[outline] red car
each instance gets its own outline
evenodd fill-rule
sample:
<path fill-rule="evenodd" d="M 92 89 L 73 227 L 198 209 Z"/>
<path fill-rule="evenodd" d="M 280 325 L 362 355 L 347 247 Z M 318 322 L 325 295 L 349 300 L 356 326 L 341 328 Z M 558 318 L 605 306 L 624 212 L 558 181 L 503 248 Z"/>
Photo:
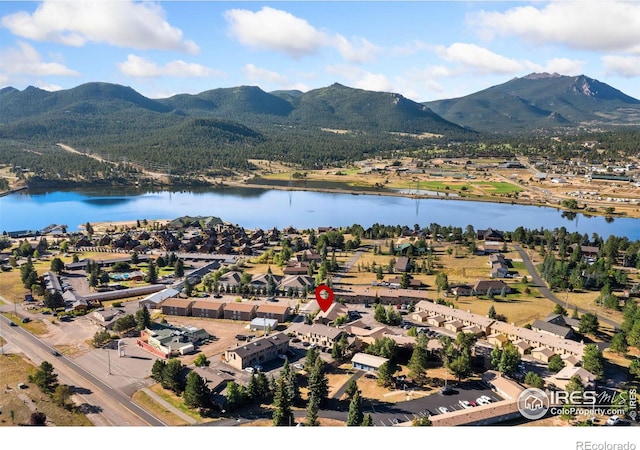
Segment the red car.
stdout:
<path fill-rule="evenodd" d="M 471 400 L 470 399 L 469 404 L 473 407 L 479 406 L 478 405 L 475 401 Z"/>

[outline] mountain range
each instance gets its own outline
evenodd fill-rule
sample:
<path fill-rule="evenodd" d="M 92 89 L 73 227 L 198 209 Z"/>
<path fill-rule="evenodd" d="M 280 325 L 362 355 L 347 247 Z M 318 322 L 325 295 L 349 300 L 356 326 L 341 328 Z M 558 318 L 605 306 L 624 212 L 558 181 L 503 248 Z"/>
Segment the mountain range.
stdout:
<path fill-rule="evenodd" d="M 250 126 L 279 125 L 367 131 L 372 130 L 411 133 L 464 134 L 464 129 L 490 133 L 544 129 L 615 125 L 634 125 L 640 123 L 640 100 L 635 99 L 606 84 L 585 76 L 564 76 L 556 74 L 534 73 L 463 97 L 419 103 L 395 93 L 377 92 L 351 88 L 338 84 L 306 92 L 294 91 L 275 91 L 269 93 L 253 86 L 212 89 L 195 95 L 181 94 L 162 99 L 149 99 L 129 87 L 105 83 L 87 83 L 71 89 L 52 92 L 30 87 L 22 91 L 9 87 L 0 90 L 0 119 L 5 137 L 19 138 L 25 124 L 63 122 L 72 127 L 67 131 L 74 133 L 72 122 L 84 122 L 90 129 L 94 127 L 87 118 L 119 121 L 132 114 L 139 114 L 165 126 L 186 118 L 206 117 L 238 122 Z"/>
<path fill-rule="evenodd" d="M 472 129 L 483 132 L 515 131 L 522 132 L 544 129 L 590 127 L 640 124 L 640 100 L 635 99 L 606 84 L 583 75 L 577 76 L 566 76 L 544 73 L 535 73 L 522 77 L 513 79 L 505 83 L 459 98 L 422 103 L 447 120 Z"/>
<path fill-rule="evenodd" d="M 498 135 L 546 130 L 576 130 L 640 124 L 640 101 L 587 76 L 563 76 L 555 74 L 530 74 L 461 98 L 418 103 L 396 93 L 368 91 L 336 84 L 306 92 L 292 91 L 266 92 L 254 85 L 214 89 L 195 94 L 181 94 L 161 99 L 147 98 L 129 87 L 101 82 L 91 82 L 70 89 L 51 92 L 34 87 L 21 90 L 9 87 L 0 90 L 0 163 L 15 163 L 26 143 L 40 146 L 24 163 L 33 166 L 33 157 L 59 141 L 116 162 L 131 161 L 167 165 L 172 173 L 194 173 L 206 168 L 219 171 L 229 167 L 248 168 L 250 159 L 272 159 L 293 162 L 311 168 L 337 162 L 354 161 L 372 154 L 410 148 L 421 148 L 431 140 L 437 144 L 483 139 L 488 135 Z"/>

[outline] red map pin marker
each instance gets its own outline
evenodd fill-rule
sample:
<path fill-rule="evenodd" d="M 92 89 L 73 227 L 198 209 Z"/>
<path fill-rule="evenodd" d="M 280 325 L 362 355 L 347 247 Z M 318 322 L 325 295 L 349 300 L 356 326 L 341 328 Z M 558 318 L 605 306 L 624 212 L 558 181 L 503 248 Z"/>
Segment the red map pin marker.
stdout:
<path fill-rule="evenodd" d="M 326 312 L 332 304 L 334 300 L 334 293 L 331 288 L 325 285 L 319 285 L 315 291 L 315 296 L 318 303 L 323 312 Z"/>

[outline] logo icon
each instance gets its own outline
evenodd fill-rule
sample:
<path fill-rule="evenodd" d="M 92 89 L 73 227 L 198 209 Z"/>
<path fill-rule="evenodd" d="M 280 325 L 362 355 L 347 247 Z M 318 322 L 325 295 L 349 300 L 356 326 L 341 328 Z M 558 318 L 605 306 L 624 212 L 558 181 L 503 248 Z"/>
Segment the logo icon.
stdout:
<path fill-rule="evenodd" d="M 334 294 L 331 288 L 325 285 L 320 285 L 316 288 L 315 295 L 316 299 L 322 311 L 326 312 L 334 301 Z"/>
<path fill-rule="evenodd" d="M 549 398 L 545 392 L 536 388 L 527 388 L 518 396 L 517 407 L 522 416 L 530 420 L 536 420 L 545 416 L 550 406 Z"/>

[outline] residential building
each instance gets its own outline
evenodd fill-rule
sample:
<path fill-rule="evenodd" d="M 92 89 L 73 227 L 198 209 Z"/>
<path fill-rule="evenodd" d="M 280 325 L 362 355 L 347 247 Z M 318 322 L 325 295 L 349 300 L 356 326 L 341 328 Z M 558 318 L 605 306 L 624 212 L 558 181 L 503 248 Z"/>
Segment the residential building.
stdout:
<path fill-rule="evenodd" d="M 192 316 L 192 308 L 193 300 L 189 299 L 170 298 L 163 301 L 160 305 L 163 314 L 167 315 L 182 316 Z"/>
<path fill-rule="evenodd" d="M 191 306 L 191 314 L 193 317 L 208 318 L 216 319 L 224 317 L 224 308 L 227 303 L 223 301 L 209 300 L 195 300 Z"/>
<path fill-rule="evenodd" d="M 224 318 L 232 320 L 249 321 L 256 317 L 257 305 L 255 304 L 244 302 L 234 302 L 226 305 L 224 309 Z"/>
<path fill-rule="evenodd" d="M 277 358 L 279 354 L 286 354 L 289 348 L 289 337 L 284 333 L 278 333 L 262 337 L 227 350 L 224 352 L 224 361 L 231 366 L 239 370 L 242 370 L 248 367 L 264 363 Z"/>
<path fill-rule="evenodd" d="M 354 369 L 362 370 L 368 372 L 377 373 L 380 367 L 385 363 L 389 361 L 387 358 L 377 356 L 364 353 L 356 353 L 352 358 L 351 362 Z"/>
<path fill-rule="evenodd" d="M 318 323 L 312 325 L 308 325 L 303 323 L 297 323 L 288 330 L 294 333 L 301 341 L 316 345 L 323 348 L 332 348 L 334 343 L 338 341 L 346 333 L 345 329 L 332 327 Z"/>
<path fill-rule="evenodd" d="M 256 318 L 262 318 L 275 319 L 280 323 L 288 321 L 290 318 L 292 310 L 288 305 L 262 304 L 257 307 L 256 313 Z"/>

